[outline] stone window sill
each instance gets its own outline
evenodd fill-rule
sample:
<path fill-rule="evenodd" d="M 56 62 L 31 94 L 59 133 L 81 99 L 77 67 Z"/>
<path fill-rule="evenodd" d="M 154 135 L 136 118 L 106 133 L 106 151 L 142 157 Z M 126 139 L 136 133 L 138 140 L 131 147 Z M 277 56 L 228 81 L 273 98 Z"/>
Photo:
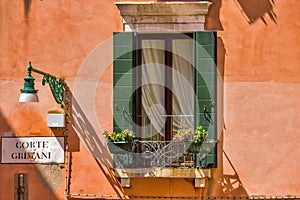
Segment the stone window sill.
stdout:
<path fill-rule="evenodd" d="M 191 178 L 195 179 L 195 184 L 194 186 L 198 188 L 198 187 L 202 188 L 205 187 L 206 179 L 211 178 L 211 169 L 186 168 L 115 168 L 116 176 L 121 179 L 121 185 L 124 187 L 131 187 L 130 183 L 130 179 L 133 178 L 187 178 Z"/>

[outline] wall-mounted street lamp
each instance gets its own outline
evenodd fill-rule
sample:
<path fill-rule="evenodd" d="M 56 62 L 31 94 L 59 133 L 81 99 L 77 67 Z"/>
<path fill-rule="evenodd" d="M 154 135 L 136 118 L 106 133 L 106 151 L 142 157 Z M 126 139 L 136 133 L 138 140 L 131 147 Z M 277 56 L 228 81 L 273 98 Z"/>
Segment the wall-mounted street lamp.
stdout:
<path fill-rule="evenodd" d="M 49 74 L 33 68 L 31 64 L 31 62 L 29 62 L 28 67 L 28 74 L 24 79 L 24 87 L 21 91 L 21 96 L 20 94 L 19 102 L 38 102 L 37 90 L 35 90 L 34 85 L 34 80 L 35 80 L 31 75 L 32 72 L 35 72 L 39 74 L 43 75 L 42 80 L 42 85 L 44 85 L 47 83 L 49 83 L 50 88 L 54 98 L 57 103 L 61 105 L 62 109 L 64 107 L 63 103 L 64 97 L 64 89 L 65 83 L 63 79 L 62 78 L 58 78 L 54 76 Z"/>

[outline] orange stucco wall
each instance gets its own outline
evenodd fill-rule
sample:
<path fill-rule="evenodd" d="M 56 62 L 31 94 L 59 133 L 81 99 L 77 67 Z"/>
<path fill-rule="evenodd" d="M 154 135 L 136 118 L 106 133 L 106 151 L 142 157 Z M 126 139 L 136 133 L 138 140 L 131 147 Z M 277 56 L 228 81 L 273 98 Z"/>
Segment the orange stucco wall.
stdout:
<path fill-rule="evenodd" d="M 32 61 L 32 66 L 60 77 L 64 77 L 71 91 L 72 101 L 72 122 L 69 129 L 69 147 L 71 160 L 70 183 L 66 187 L 67 165 L 50 166 L 27 164 L 0 164 L 0 199 L 14 199 L 14 181 L 13 177 L 15 173 L 27 173 L 29 177 L 29 199 L 64 199 L 65 189 L 72 194 L 98 194 L 102 198 L 111 196 L 182 196 L 243 197 L 259 195 L 274 196 L 300 195 L 300 172 L 299 168 L 300 158 L 299 120 L 300 60 L 299 36 L 300 26 L 298 22 L 300 2 L 296 0 L 248 0 L 213 0 L 205 24 L 206 30 L 218 30 L 218 66 L 221 83 L 219 89 L 222 108 L 221 117 L 224 122 L 219 137 L 218 169 L 214 169 L 205 189 L 194 188 L 193 179 L 165 179 L 152 178 L 131 180 L 131 188 L 123 189 L 111 169 L 105 166 L 111 159 L 103 142 L 102 130 L 112 130 L 112 32 L 122 30 L 122 20 L 113 0 L 89 1 L 10 1 L 6 0 L 0 2 L 0 64 L 0 136 L 51 136 L 57 131 L 47 127 L 47 111 L 59 109 L 52 97 L 49 87 L 41 85 L 41 75 L 33 74 L 36 79 L 36 87 L 39 91 L 40 102 L 27 104 L 18 102 L 19 91 L 22 87 L 28 61 Z M 75 196 L 83 199 L 87 197 Z"/>
<path fill-rule="evenodd" d="M 218 34 L 224 46 L 224 57 L 219 59 L 219 68 L 224 61 L 224 119 L 223 150 L 229 158 L 223 157 L 224 171 L 219 180 L 223 185 L 228 186 L 227 175 L 238 175 L 241 185 L 237 188 L 243 188 L 248 195 L 294 195 L 299 194 L 299 181 L 294 177 L 299 177 L 300 172 L 297 166 L 299 162 L 298 156 L 300 152 L 298 143 L 299 127 L 299 106 L 297 102 L 300 97 L 298 93 L 300 76 L 299 61 L 299 54 L 300 50 L 296 45 L 299 41 L 298 34 L 300 30 L 300 26 L 294 23 L 299 16 L 297 9 L 300 3 L 296 1 L 276 1 L 271 9 L 265 9 L 266 13 L 262 16 L 256 15 L 264 8 L 270 8 L 270 4 L 265 1 L 256 1 L 257 5 L 251 4 L 252 0 L 245 4 L 246 1 L 223 1 L 220 10 L 220 24 L 216 23 L 221 29 Z M 223 191 L 226 190 L 230 194 L 229 188 L 223 187 Z M 250 22 L 256 16 L 257 20 Z M 240 6 L 244 4 L 244 10 Z"/>

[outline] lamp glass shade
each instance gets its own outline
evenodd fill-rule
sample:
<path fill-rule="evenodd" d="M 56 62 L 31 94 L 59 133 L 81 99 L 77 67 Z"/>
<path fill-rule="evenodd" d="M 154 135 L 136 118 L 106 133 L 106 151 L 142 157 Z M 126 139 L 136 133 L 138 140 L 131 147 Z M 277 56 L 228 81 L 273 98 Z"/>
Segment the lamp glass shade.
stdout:
<path fill-rule="evenodd" d="M 37 93 L 21 93 L 19 98 L 19 102 L 36 102 L 40 101 L 38 99 Z"/>

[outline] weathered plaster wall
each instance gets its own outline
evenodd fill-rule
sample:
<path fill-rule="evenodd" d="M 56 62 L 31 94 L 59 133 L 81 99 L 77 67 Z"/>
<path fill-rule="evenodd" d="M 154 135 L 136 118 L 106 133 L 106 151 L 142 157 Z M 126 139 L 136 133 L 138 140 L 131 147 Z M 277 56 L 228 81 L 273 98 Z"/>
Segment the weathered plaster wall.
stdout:
<path fill-rule="evenodd" d="M 23 78 L 27 75 L 27 62 L 32 61 L 33 67 L 65 79 L 71 90 L 81 65 L 90 52 L 99 44 L 112 36 L 112 31 L 121 31 L 122 24 L 113 0 L 89 1 L 36 1 L 26 0 L 22 1 L 0 1 L 0 53 L 1 57 L 0 82 L 1 99 L 0 104 L 0 136 L 8 136 L 12 135 L 23 136 L 49 136 L 54 134 L 47 126 L 47 111 L 58 109 L 48 86 L 41 86 L 41 76 L 37 74 L 32 74 L 36 79 L 36 88 L 39 94 L 40 102 L 26 104 L 18 102 L 19 91 L 23 86 Z M 25 173 L 29 175 L 29 199 L 64 199 L 65 181 L 65 165 L 51 165 L 47 166 L 27 164 L 21 165 L 14 164 L 8 165 L 0 164 L 0 171 L 0 199 L 14 199 L 14 184 L 13 179 L 15 173 Z M 71 186 L 72 192 L 116 194 L 113 187 L 107 182 L 93 157 L 87 152 L 84 144 L 80 142 L 73 130 L 71 134 L 70 148 L 74 151 L 72 155 L 74 159 Z M 111 87 L 100 92 L 109 99 L 111 96 Z"/>
<path fill-rule="evenodd" d="M 300 50 L 297 45 L 300 41 L 299 36 L 300 26 L 296 21 L 300 16 L 298 11 L 299 1 L 236 1 L 224 0 L 214 2 L 206 27 L 208 29 L 217 29 L 219 38 L 218 61 L 220 71 L 224 76 L 224 113 L 223 152 L 221 171 L 216 170 L 211 193 L 224 196 L 245 195 L 260 195 L 271 196 L 300 195 L 299 180 L 294 177 L 299 177 L 300 173 L 298 166 L 300 162 L 299 157 L 300 152 L 299 145 L 299 115 L 300 107 L 298 102 L 300 97 L 298 93 L 300 87 L 299 82 L 300 78 L 299 57 Z"/>

